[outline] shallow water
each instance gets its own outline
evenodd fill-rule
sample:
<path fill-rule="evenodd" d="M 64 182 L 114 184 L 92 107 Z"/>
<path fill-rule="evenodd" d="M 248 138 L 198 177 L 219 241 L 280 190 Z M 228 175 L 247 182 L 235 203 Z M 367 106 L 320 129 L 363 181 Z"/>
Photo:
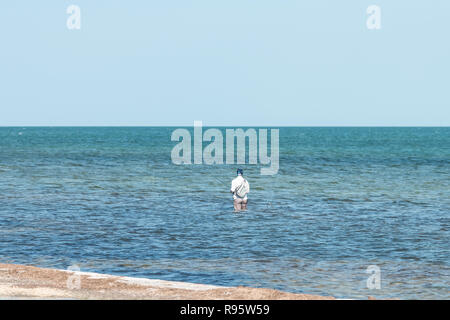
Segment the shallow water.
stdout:
<path fill-rule="evenodd" d="M 173 128 L 21 128 L 0 128 L 0 261 L 58 268 L 79 265 L 82 271 L 88 271 L 229 286 L 238 285 L 275 288 L 295 292 L 329 295 L 341 298 L 365 298 L 369 295 L 382 298 L 450 298 L 450 128 L 280 128 L 280 170 L 276 176 L 261 176 L 257 165 L 242 165 L 251 186 L 249 211 L 237 214 L 233 213 L 229 192 L 230 182 L 235 174 L 236 165 L 173 165 L 170 156 L 175 142 L 169 141 Z M 381 269 L 381 289 L 367 289 L 367 269 L 372 264 Z"/>

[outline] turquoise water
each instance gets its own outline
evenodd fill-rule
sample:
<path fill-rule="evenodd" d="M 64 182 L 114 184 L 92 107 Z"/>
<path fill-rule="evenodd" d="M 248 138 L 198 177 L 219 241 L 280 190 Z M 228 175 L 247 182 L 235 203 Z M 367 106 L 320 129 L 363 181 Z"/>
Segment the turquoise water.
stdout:
<path fill-rule="evenodd" d="M 251 186 L 249 210 L 244 213 L 234 214 L 228 190 L 236 169 L 236 165 L 173 165 L 170 158 L 171 150 L 176 143 L 169 140 L 174 128 L 21 128 L 0 128 L 0 261 L 58 268 L 78 264 L 81 270 L 153 278 L 230 286 L 239 285 L 274 288 L 295 292 L 330 295 L 342 298 L 365 298 L 369 295 L 382 298 L 449 298 L 450 254 L 450 128 L 280 128 L 280 170 L 276 176 L 261 176 L 257 165 L 242 165 Z M 381 289 L 368 289 L 366 267 L 377 264 L 381 271 Z"/>

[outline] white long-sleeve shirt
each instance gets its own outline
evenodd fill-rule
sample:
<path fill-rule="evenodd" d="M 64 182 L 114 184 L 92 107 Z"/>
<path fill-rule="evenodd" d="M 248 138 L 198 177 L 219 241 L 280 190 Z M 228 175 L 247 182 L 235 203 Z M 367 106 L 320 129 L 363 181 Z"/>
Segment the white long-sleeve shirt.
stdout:
<path fill-rule="evenodd" d="M 233 194 L 233 199 L 235 199 L 239 196 L 237 196 L 237 192 L 242 188 L 244 187 L 244 183 L 245 179 L 240 175 L 239 175 L 234 179 L 232 180 L 231 187 L 231 191 Z M 250 190 L 250 186 L 247 180 L 248 186 L 248 191 L 243 198 L 244 199 L 246 199 L 248 194 Z"/>

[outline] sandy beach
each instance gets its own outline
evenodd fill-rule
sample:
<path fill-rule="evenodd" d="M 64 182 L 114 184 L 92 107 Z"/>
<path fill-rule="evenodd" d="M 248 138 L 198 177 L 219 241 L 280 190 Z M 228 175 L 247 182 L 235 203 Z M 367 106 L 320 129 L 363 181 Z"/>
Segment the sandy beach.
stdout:
<path fill-rule="evenodd" d="M 104 274 L 41 268 L 36 267 L 10 264 L 0 264 L 0 299 L 121 299 L 188 300 L 214 300 L 218 299 L 253 300 L 333 300 L 333 297 L 289 293 L 271 289 L 242 287 L 226 287 L 180 282 L 141 278 L 123 277 Z"/>

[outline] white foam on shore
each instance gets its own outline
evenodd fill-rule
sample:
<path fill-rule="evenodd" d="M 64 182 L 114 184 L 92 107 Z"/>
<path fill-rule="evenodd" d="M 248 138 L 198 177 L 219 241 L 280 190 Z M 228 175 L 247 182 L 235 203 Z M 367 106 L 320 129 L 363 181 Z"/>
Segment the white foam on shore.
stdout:
<path fill-rule="evenodd" d="M 86 276 L 90 279 L 116 279 L 121 277 L 112 275 L 89 272 L 76 271 L 59 269 L 55 269 L 55 270 L 60 271 L 82 276 Z"/>
<path fill-rule="evenodd" d="M 82 276 L 86 276 L 90 279 L 109 279 L 128 284 L 133 285 L 138 285 L 159 288 L 180 289 L 201 291 L 214 289 L 225 288 L 229 288 L 227 287 L 211 285 L 182 282 L 171 281 L 155 279 L 141 278 L 133 277 L 115 276 L 113 275 L 90 272 L 75 271 L 58 269 L 58 271 L 62 271 L 73 274 Z"/>

